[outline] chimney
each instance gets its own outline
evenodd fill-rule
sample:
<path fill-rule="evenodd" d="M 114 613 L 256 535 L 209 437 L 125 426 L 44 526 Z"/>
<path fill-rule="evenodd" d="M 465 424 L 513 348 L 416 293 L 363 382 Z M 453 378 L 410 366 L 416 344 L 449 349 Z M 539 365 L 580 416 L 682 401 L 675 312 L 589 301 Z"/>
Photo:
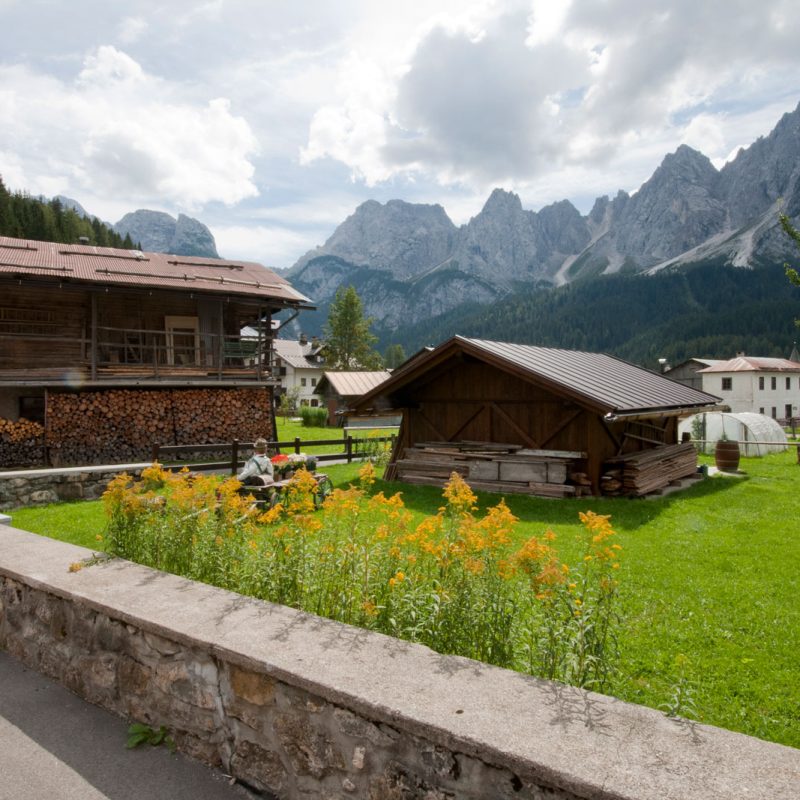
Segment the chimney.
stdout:
<path fill-rule="evenodd" d="M 745 357 L 745 352 L 743 351 L 739 351 L 735 354 L 737 358 L 741 358 Z"/>
<path fill-rule="evenodd" d="M 83 245 L 89 245 L 90 241 L 89 237 L 85 236 L 80 236 L 78 239 L 79 243 Z"/>
<path fill-rule="evenodd" d="M 311 341 L 312 347 L 316 348 L 320 345 L 320 341 L 318 337 L 313 335 Z"/>
<path fill-rule="evenodd" d="M 304 333 L 300 333 L 299 340 L 299 344 L 303 346 L 307 345 L 308 343 L 308 339 L 306 334 Z"/>

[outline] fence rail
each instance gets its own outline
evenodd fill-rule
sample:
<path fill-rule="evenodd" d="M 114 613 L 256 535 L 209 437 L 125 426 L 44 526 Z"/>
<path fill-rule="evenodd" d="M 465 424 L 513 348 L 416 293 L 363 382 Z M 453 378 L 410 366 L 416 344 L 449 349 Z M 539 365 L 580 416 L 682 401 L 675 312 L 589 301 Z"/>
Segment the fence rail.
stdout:
<path fill-rule="evenodd" d="M 254 442 L 243 442 L 236 439 L 228 443 L 171 445 L 152 444 L 151 457 L 153 461 L 168 460 L 171 465 L 190 465 L 194 469 L 215 469 L 230 468 L 231 474 L 236 474 L 243 460 L 240 454 L 243 450 L 250 450 L 254 447 Z M 380 444 L 389 442 L 394 449 L 396 435 L 377 437 L 356 437 L 348 435 L 338 439 L 303 440 L 297 437 L 292 440 L 267 442 L 267 449 L 281 452 L 281 448 L 291 448 L 294 453 L 300 453 L 303 447 L 330 446 L 341 446 L 342 452 L 312 454 L 316 462 L 345 460 L 349 464 L 355 459 L 368 457 L 371 453 L 362 447 L 365 442 Z M 211 453 L 229 450 L 231 456 L 225 461 L 197 463 L 178 458 L 170 459 L 169 456 L 178 456 L 182 453 Z"/>

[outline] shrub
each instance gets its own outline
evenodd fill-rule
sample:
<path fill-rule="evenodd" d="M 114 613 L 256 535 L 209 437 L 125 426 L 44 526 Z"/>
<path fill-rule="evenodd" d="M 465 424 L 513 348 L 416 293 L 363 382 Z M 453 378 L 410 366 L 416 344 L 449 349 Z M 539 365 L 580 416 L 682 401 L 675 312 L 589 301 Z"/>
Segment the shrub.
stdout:
<path fill-rule="evenodd" d="M 325 427 L 327 423 L 328 413 L 325 407 L 300 406 L 300 414 L 303 427 Z"/>

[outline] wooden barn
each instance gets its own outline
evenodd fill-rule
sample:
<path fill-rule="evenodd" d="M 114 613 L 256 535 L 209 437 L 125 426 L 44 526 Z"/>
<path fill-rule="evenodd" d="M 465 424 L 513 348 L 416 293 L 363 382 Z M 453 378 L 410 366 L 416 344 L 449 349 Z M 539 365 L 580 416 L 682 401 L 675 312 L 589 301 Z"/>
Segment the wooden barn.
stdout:
<path fill-rule="evenodd" d="M 307 299 L 276 274 L 254 263 L 0 237 L 0 467 L 52 464 L 116 463 L 149 458 L 152 444 L 199 444 L 271 436 L 274 356 L 272 316 L 278 311 L 311 308 Z M 242 336 L 244 326 L 252 326 L 253 336 Z"/>
<path fill-rule="evenodd" d="M 715 407 L 718 398 L 607 355 L 455 337 L 397 369 L 390 378 L 362 396 L 354 405 L 358 414 L 402 413 L 401 430 L 386 475 L 405 482 L 441 485 L 455 469 L 475 488 L 559 497 L 587 494 L 643 495 L 696 473 L 696 454 L 692 445 L 678 443 L 678 420 L 680 416 Z"/>
<path fill-rule="evenodd" d="M 347 423 L 347 413 L 357 399 L 389 378 L 391 373 L 385 370 L 373 371 L 328 371 L 324 371 L 315 392 L 323 398 L 323 402 L 328 411 L 328 425 L 342 427 Z"/>

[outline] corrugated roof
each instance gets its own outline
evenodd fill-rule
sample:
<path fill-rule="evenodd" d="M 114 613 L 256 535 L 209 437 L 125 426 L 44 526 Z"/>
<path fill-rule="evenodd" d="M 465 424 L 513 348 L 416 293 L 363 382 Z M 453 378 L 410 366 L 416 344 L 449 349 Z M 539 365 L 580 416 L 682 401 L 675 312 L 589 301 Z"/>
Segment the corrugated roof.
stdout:
<path fill-rule="evenodd" d="M 700 374 L 711 373 L 746 372 L 758 371 L 781 372 L 800 372 L 800 363 L 788 359 L 778 358 L 738 356 L 727 361 L 723 361 L 698 371 Z"/>
<path fill-rule="evenodd" d="M 327 380 L 335 392 L 343 397 L 358 397 L 380 385 L 393 374 L 388 371 L 357 371 L 353 372 L 325 371 L 322 380 Z"/>
<path fill-rule="evenodd" d="M 292 304 L 308 305 L 311 301 L 291 286 L 287 281 L 258 263 L 173 255 L 112 248 L 33 241 L 0 236 L 0 274 L 27 275 L 80 283 L 156 288 L 185 289 L 202 292 L 276 299 Z"/>
<path fill-rule="evenodd" d="M 295 369 L 321 369 L 325 363 L 310 358 L 314 355 L 319 352 L 322 344 L 318 342 L 313 344 L 309 342 L 305 344 L 295 340 L 289 340 L 277 339 L 273 341 L 273 346 L 276 353 L 280 358 Z"/>
<path fill-rule="evenodd" d="M 369 397 L 362 398 L 362 403 L 380 395 L 388 394 L 413 381 L 425 368 L 426 363 L 437 363 L 444 352 L 460 350 L 535 379 L 607 413 L 644 413 L 712 405 L 720 401 L 717 397 L 673 381 L 660 374 L 639 367 L 608 355 L 602 354 L 473 339 L 457 336 L 407 366 L 396 371 L 387 385 L 369 393 Z"/>

